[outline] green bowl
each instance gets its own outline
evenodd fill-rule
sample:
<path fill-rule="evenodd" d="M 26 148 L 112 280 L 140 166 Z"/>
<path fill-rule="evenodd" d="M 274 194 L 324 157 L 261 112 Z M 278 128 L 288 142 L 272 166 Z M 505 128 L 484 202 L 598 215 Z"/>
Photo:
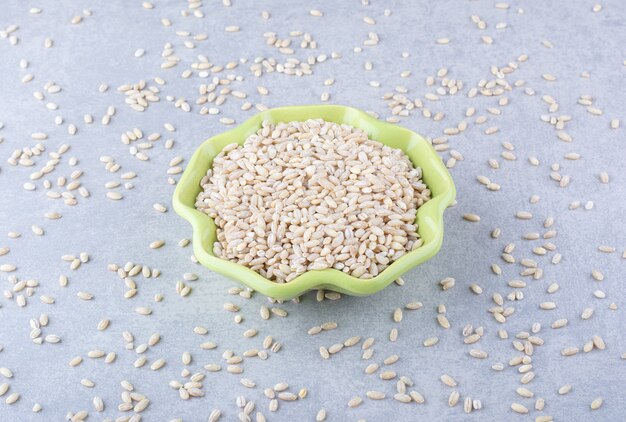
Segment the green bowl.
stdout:
<path fill-rule="evenodd" d="M 440 249 L 444 234 L 443 219 L 444 210 L 454 201 L 456 193 L 451 176 L 432 146 L 421 136 L 405 128 L 382 122 L 357 109 L 338 105 L 313 105 L 275 108 L 259 113 L 235 128 L 208 139 L 198 147 L 188 164 L 174 192 L 173 205 L 176 212 L 192 224 L 193 230 L 193 246 L 195 257 L 206 267 L 238 281 L 267 296 L 279 299 L 290 299 L 312 289 L 326 289 L 357 296 L 366 296 L 380 291 L 404 273 L 434 256 Z M 370 279 L 359 279 L 334 269 L 310 270 L 287 283 L 276 283 L 242 265 L 217 257 L 213 253 L 213 246 L 216 239 L 216 226 L 213 220 L 205 214 L 195 209 L 195 200 L 201 189 L 200 182 L 212 164 L 213 160 L 225 146 L 234 142 L 242 144 L 247 137 L 257 131 L 265 119 L 274 123 L 304 120 L 318 118 L 341 124 L 347 124 L 364 130 L 370 138 L 393 148 L 398 148 L 406 153 L 414 165 L 421 167 L 423 174 L 423 180 L 431 191 L 432 198 L 417 210 L 418 232 L 423 241 L 423 245 L 399 258 L 375 277 Z"/>

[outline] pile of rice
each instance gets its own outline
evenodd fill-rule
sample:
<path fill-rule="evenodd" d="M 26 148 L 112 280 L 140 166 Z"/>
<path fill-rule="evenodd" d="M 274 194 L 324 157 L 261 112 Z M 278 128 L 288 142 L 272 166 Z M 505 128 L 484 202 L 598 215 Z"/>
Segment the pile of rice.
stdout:
<path fill-rule="evenodd" d="M 417 209 L 430 199 L 430 191 L 422 181 L 421 168 L 415 168 L 403 152 L 369 139 L 366 133 L 356 128 L 317 119 L 275 124 L 265 121 L 257 132 L 246 139 L 243 145 L 230 144 L 215 158 L 213 165 L 201 182 L 202 190 L 197 197 L 196 208 L 213 218 L 217 226 L 217 240 L 214 245 L 214 255 L 242 264 L 279 283 L 290 281 L 306 271 L 333 268 L 363 279 L 375 277 L 395 260 L 421 245 L 415 221 Z"/>

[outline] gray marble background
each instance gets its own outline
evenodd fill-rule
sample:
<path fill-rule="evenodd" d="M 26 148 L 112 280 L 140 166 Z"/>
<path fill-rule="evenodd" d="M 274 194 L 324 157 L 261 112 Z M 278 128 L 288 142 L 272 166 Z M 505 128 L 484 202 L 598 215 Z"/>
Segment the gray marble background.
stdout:
<path fill-rule="evenodd" d="M 237 396 L 253 400 L 269 421 L 312 421 L 320 408 L 327 408 L 328 420 L 531 420 L 544 413 L 562 421 L 619 420 L 626 418 L 623 383 L 626 377 L 625 295 L 625 154 L 623 128 L 610 130 L 610 119 L 624 120 L 625 5 L 618 0 L 602 1 L 603 10 L 594 14 L 592 1 L 512 2 L 510 9 L 497 9 L 492 1 L 384 2 L 309 2 L 233 0 L 232 7 L 205 0 L 200 8 L 205 17 L 183 16 L 185 1 L 155 1 L 154 10 L 143 9 L 140 1 L 4 2 L 0 30 L 16 24 L 17 46 L 0 37 L 0 158 L 0 247 L 10 247 L 0 264 L 16 264 L 18 280 L 37 279 L 40 284 L 23 309 L 12 298 L 0 298 L 0 367 L 11 368 L 10 390 L 0 401 L 0 421 L 58 421 L 69 412 L 90 411 L 89 421 L 120 418 L 121 380 L 128 380 L 151 401 L 141 420 L 205 421 L 213 408 L 221 409 L 224 420 L 238 420 Z M 236 74 L 246 79 L 238 85 L 252 103 L 271 106 L 318 103 L 323 92 L 331 93 L 330 102 L 373 111 L 385 119 L 391 113 L 381 96 L 399 85 L 407 86 L 410 99 L 432 92 L 423 81 L 442 67 L 466 85 L 461 93 L 427 104 L 430 109 L 447 115 L 438 123 L 416 112 L 399 123 L 434 139 L 463 119 L 466 107 L 473 106 L 490 121 L 449 139 L 450 147 L 465 156 L 451 171 L 458 189 L 458 205 L 445 212 L 446 238 L 438 256 L 406 274 L 404 288 L 393 285 L 373 297 L 316 302 L 314 292 L 303 296 L 300 304 L 284 303 L 289 316 L 262 321 L 258 310 L 267 300 L 256 294 L 249 301 L 226 293 L 235 283 L 191 262 L 192 247 L 180 248 L 176 242 L 191 235 L 190 226 L 170 209 L 165 215 L 153 211 L 153 202 L 169 204 L 174 187 L 167 183 L 168 162 L 177 155 L 187 158 L 204 139 L 227 129 L 217 119 L 226 116 L 241 122 L 255 111 L 240 111 L 241 101 L 230 97 L 217 116 L 200 115 L 195 101 L 199 84 L 208 82 L 197 74 L 180 78 L 201 53 L 217 66 L 244 58 L 249 62 L 219 75 Z M 248 68 L 254 57 L 285 57 L 265 44 L 262 33 L 273 30 L 283 37 L 296 30 L 310 33 L 317 42 L 317 50 L 296 50 L 296 58 L 339 52 L 343 57 L 315 65 L 312 76 L 296 77 L 272 72 L 256 79 Z M 188 350 L 193 357 L 189 370 L 204 372 L 205 363 L 223 363 L 222 353 L 259 347 L 267 334 L 283 345 L 266 360 L 245 359 L 243 375 L 208 373 L 204 383 L 205 397 L 183 401 L 167 382 L 181 379 L 181 354 Z M 49 178 L 52 182 L 78 168 L 85 172 L 81 179 L 92 195 L 72 208 L 47 197 L 40 179 L 32 193 L 21 188 L 33 170 L 44 166 L 48 153 L 66 142 L 72 147 Z M 509 294 L 508 280 L 519 279 L 520 264 L 507 265 L 499 258 L 504 246 L 516 242 L 515 258 L 536 258 L 545 275 L 539 280 L 527 280 L 524 300 L 505 303 L 516 311 L 502 326 L 488 313 L 493 293 Z M 521 87 L 506 94 L 510 102 L 497 117 L 485 110 L 498 105 L 493 97 L 468 98 L 467 91 L 482 79 L 491 80 L 490 66 L 504 66 L 522 54 L 530 56 L 507 81 L 524 80 L 536 93 L 528 96 Z M 531 360 L 536 377 L 527 387 L 547 402 L 542 412 L 534 410 L 534 400 L 517 396 L 521 373 L 506 363 L 518 354 L 511 341 L 538 321 L 545 344 L 536 348 Z M 393 354 L 401 357 L 390 369 L 412 378 L 426 403 L 402 404 L 392 399 L 396 383 L 363 373 L 366 366 Z M 158 76 L 166 80 L 160 101 L 141 114 L 128 108 L 116 87 Z M 129 261 L 160 268 L 162 275 L 154 280 L 137 277 L 138 295 L 126 301 L 124 284 L 106 265 Z M 542 222 L 553 215 L 558 236 L 552 240 L 564 258 L 558 266 L 530 251 L 544 242 L 522 240 L 523 232 L 544 232 Z M 148 153 L 150 161 L 137 161 L 120 141 L 120 134 L 135 127 L 163 136 Z M 355 335 L 376 338 L 372 360 L 362 361 L 360 345 L 322 361 L 317 350 Z M 548 109 L 540 96 L 551 95 L 560 103 L 559 113 L 573 116 L 566 129 L 573 143 L 560 142 L 553 127 L 539 119 Z M 46 150 L 31 169 L 6 163 L 14 150 L 33 146 L 32 132 L 47 132 Z M 295 402 L 281 402 L 277 413 L 270 412 L 262 389 L 286 381 L 293 392 L 307 387 L 309 396 Z M 466 415 L 460 404 L 451 409 L 447 402 L 451 390 L 438 380 L 444 372 L 456 378 L 461 396 L 482 400 L 482 409 Z M 136 352 L 125 350 L 121 332 L 128 330 L 135 335 L 135 347 L 159 331 L 163 340 L 147 351 L 148 365 L 135 370 Z M 42 334 L 59 334 L 61 343 L 37 345 L 30 340 L 29 320 L 47 312 L 51 321 Z M 107 199 L 104 184 L 129 170 L 139 174 L 120 202 Z M 188 271 L 200 276 L 187 299 L 177 295 L 174 285 Z M 467 324 L 484 327 L 484 338 L 475 346 L 464 345 L 461 330 Z M 390 319 L 394 309 L 416 299 L 425 305 L 396 324 Z M 162 48 L 169 41 L 182 62 L 172 69 L 160 69 Z M 60 256 L 87 251 L 91 260 L 73 272 Z M 571 175 L 571 185 L 562 189 L 550 177 L 550 164 L 559 162 L 561 175 Z M 576 102 L 581 94 L 591 95 L 603 114 L 595 117 Z M 85 356 L 93 348 L 118 353 L 112 365 Z M 63 89 L 39 102 L 32 95 L 50 80 Z M 597 333 L 606 341 L 606 349 L 583 353 L 582 345 Z M 435 321 L 437 305 L 445 304 L 452 327 L 444 331 Z M 190 50 L 176 30 L 209 35 Z M 338 329 L 310 337 L 307 328 L 328 321 L 338 322 Z M 241 306 L 244 320 L 239 326 L 222 306 L 228 300 Z M 187 114 L 165 99 L 167 95 L 187 98 L 193 109 Z M 501 159 L 503 141 L 515 144 L 516 162 Z M 474 179 L 483 174 L 503 187 L 492 193 Z M 113 156 L 122 170 L 110 174 L 98 157 Z M 377 32 L 381 42 L 376 47 L 362 47 L 369 31 Z M 381 402 L 364 398 L 367 390 L 385 391 L 388 397 Z M 437 281 L 454 276 L 457 286 L 443 293 Z M 488 359 L 478 360 L 467 355 L 472 346 L 489 352 Z M 99 121 L 111 104 L 118 110 L 108 126 Z M 528 415 L 514 414 L 509 407 L 515 401 L 531 409 Z M 97 414 L 91 403 L 94 395 L 103 398 L 106 411 Z M 575 200 L 595 203 L 592 210 L 567 208 Z M 571 345 L 582 349 L 577 356 L 562 357 L 560 351 Z M 530 210 L 535 218 L 526 222 L 515 218 L 517 210 Z M 346 403 L 357 394 L 365 399 L 363 405 L 350 410 Z M 93 12 L 78 25 L 69 22 L 86 8 Z M 480 223 L 468 223 L 461 218 L 467 212 L 481 215 Z M 3 401 L 11 392 L 20 392 L 20 401 L 10 406 Z M 167 365 L 156 373 L 147 366 L 160 357 Z M 1 273 L 2 291 L 14 289 L 7 273 Z M 551 329 L 550 324 L 561 317 L 570 320 L 565 328 Z M 198 348 L 203 341 L 216 341 L 218 349 L 205 351 Z M 238 382 L 243 377 L 254 380 L 258 387 L 248 390 Z M 151 306 L 152 316 L 136 315 L 136 306 Z M 112 320 L 106 332 L 95 329 L 102 317 Z M 580 313 L 589 306 L 596 311 L 590 320 L 581 320 Z M 488 26 L 480 31 L 469 16 L 478 15 Z M 589 403 L 600 396 L 605 404 L 593 413 Z M 486 164 L 489 158 L 499 159 L 502 168 L 494 171 Z M 441 341 L 427 349 L 421 343 L 434 335 Z M 390 328 L 400 330 L 397 343 L 387 340 Z M 158 238 L 167 242 L 159 251 L 147 246 Z M 540 310 L 540 302 L 555 301 L 556 310 Z M 483 287 L 483 295 L 469 293 L 472 281 Z M 78 291 L 93 292 L 94 300 L 80 301 Z M 615 254 L 599 253 L 600 244 L 616 247 Z M 43 213 L 60 211 L 62 219 L 46 220 Z M 255 327 L 260 334 L 248 340 L 241 333 Z M 564 383 L 574 386 L 567 396 L 556 392 Z M 593 281 L 591 270 L 602 270 L 604 282 Z M 57 281 L 60 274 L 68 275 L 69 285 L 63 289 Z M 209 328 L 206 337 L 193 333 L 195 325 Z M 256 94 L 258 84 L 271 90 L 267 98 Z M 494 241 L 489 234 L 494 227 L 502 228 L 502 236 Z M 492 262 L 504 268 L 501 277 L 490 272 Z M 563 159 L 567 152 L 582 154 L 578 162 Z M 71 369 L 69 359 L 81 355 L 85 361 Z M 494 124 L 501 130 L 487 137 L 483 129 Z M 42 226 L 45 236 L 34 236 L 30 225 Z M 611 176 L 609 185 L 598 182 L 602 170 Z M 42 294 L 56 298 L 52 306 L 39 301 Z M 557 281 L 560 291 L 547 295 L 546 288 Z M 227 25 L 240 25 L 240 33 L 225 33 Z M 490 369 L 496 361 L 506 364 L 501 373 Z M 70 122 L 79 127 L 76 136 L 67 135 Z M 313 7 L 325 13 L 321 19 L 308 14 Z M 94 389 L 81 386 L 83 377 L 95 382 Z M 509 340 L 498 339 L 499 328 L 508 330 Z M 544 72 L 558 77 L 553 83 L 541 79 Z M 94 115 L 93 125 L 82 122 L 86 112 Z M 171 151 L 163 147 L 166 138 L 176 140 Z M 78 157 L 78 165 L 72 169 L 67 163 L 70 156 Z M 17 240 L 6 237 L 9 230 L 23 233 Z M 374 27 L 363 23 L 363 15 L 376 19 Z M 494 38 L 491 46 L 480 42 L 483 34 Z M 437 45 L 435 39 L 449 37 L 450 45 Z M 529 156 L 539 157 L 540 166 L 530 166 Z M 175 124 L 176 132 L 167 133 L 164 122 Z M 36 402 L 44 408 L 38 415 L 30 411 Z M 58 111 L 47 110 L 47 101 L 58 103 Z M 20 81 L 28 72 L 35 77 L 29 84 Z M 161 18 L 171 18 L 172 27 L 161 26 Z M 270 20 L 260 19 L 262 9 L 271 12 Z M 606 292 L 605 300 L 594 297 L 596 289 Z M 111 87 L 105 94 L 97 91 L 103 82 Z M 47 36 L 55 42 L 52 48 L 43 48 Z M 542 197 L 537 204 L 529 204 L 531 194 Z M 58 127 L 53 120 L 59 114 L 66 121 Z M 19 67 L 21 58 L 30 61 L 27 70 Z M 146 49 L 143 58 L 133 56 L 138 48 Z M 30 7 L 41 7 L 41 14 L 29 14 Z M 323 86 L 326 78 L 335 78 L 334 86 Z M 410 78 L 400 78 L 403 69 L 412 71 Z M 159 304 L 152 298 L 159 293 L 165 297 Z M 373 65 L 371 72 L 363 69 L 368 59 Z"/>

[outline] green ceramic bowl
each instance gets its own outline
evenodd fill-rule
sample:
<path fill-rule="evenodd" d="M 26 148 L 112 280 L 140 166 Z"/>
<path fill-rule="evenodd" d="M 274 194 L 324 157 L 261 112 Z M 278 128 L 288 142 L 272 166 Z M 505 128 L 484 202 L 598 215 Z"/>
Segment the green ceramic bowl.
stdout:
<path fill-rule="evenodd" d="M 336 105 L 313 105 L 275 108 L 258 114 L 233 129 L 210 138 L 200 145 L 189 162 L 174 192 L 173 205 L 176 212 L 191 223 L 193 230 L 193 247 L 195 256 L 206 267 L 238 281 L 267 296 L 279 299 L 288 299 L 298 296 L 311 289 L 326 289 L 357 296 L 369 295 L 380 291 L 404 273 L 434 256 L 440 248 L 443 240 L 443 212 L 453 202 L 456 192 L 451 176 L 438 155 L 428 142 L 419 135 L 405 128 L 382 122 L 357 109 Z M 200 182 L 212 164 L 213 160 L 225 146 L 234 142 L 242 144 L 246 138 L 260 128 L 263 120 L 275 122 L 303 121 L 312 118 L 321 118 L 327 121 L 354 126 L 367 132 L 370 138 L 391 147 L 403 150 L 415 165 L 421 167 L 424 181 L 432 193 L 432 199 L 417 210 L 418 233 L 423 240 L 423 245 L 398 259 L 373 279 L 358 279 L 335 269 L 315 270 L 307 271 L 288 283 L 275 283 L 242 265 L 216 257 L 213 253 L 213 245 L 216 240 L 216 226 L 211 218 L 194 208 L 196 196 L 201 191 Z"/>

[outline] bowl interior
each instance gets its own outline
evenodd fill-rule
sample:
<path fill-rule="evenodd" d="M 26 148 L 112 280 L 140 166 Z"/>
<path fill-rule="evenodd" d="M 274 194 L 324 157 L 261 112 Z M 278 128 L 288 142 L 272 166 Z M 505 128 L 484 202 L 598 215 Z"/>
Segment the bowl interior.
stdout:
<path fill-rule="evenodd" d="M 341 106 L 324 105 L 320 106 L 309 106 L 287 107 L 268 110 L 253 117 L 233 129 L 213 137 L 203 143 L 195 152 L 178 184 L 173 200 L 176 211 L 192 224 L 194 231 L 193 242 L 195 255 L 202 264 L 220 273 L 243 282 L 258 291 L 269 296 L 281 299 L 293 297 L 313 288 L 324 288 L 355 295 L 367 295 L 379 291 L 409 269 L 433 256 L 440 247 L 443 236 L 442 212 L 453 201 L 455 194 L 453 182 L 446 168 L 437 154 L 427 141 L 417 134 L 405 128 L 378 121 L 360 110 Z M 212 164 L 213 160 L 225 146 L 234 142 L 242 144 L 248 136 L 256 132 L 264 119 L 273 122 L 303 121 L 312 118 L 319 118 L 340 124 L 347 124 L 364 130 L 370 138 L 391 147 L 403 150 L 415 166 L 421 167 L 424 181 L 432 193 L 432 199 L 418 209 L 417 216 L 418 232 L 423 240 L 422 246 L 398 259 L 374 278 L 365 280 L 358 279 L 334 269 L 308 271 L 288 283 L 276 283 L 239 264 L 213 256 L 213 245 L 216 240 L 216 227 L 214 221 L 203 213 L 195 209 L 195 199 L 201 189 L 200 181 Z"/>

